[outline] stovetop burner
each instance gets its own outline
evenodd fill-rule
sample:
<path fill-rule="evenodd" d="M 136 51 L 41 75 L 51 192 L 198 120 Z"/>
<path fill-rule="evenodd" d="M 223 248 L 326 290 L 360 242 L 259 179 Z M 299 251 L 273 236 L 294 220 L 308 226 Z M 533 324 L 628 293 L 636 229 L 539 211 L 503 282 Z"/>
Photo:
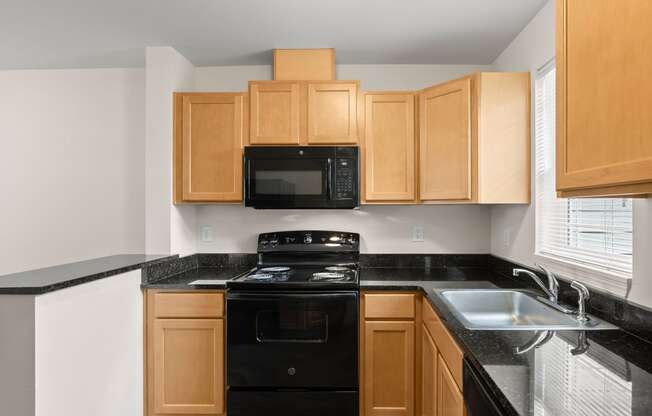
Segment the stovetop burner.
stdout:
<path fill-rule="evenodd" d="M 347 277 L 342 273 L 332 272 L 317 272 L 312 274 L 312 280 L 321 281 L 336 281 L 343 280 Z"/>
<path fill-rule="evenodd" d="M 335 272 L 350 271 L 350 268 L 345 266 L 329 266 L 325 267 L 325 270 L 333 272 Z"/>
<path fill-rule="evenodd" d="M 285 272 L 290 270 L 291 268 L 287 266 L 275 266 L 273 267 L 265 267 L 258 270 L 258 271 L 265 272 Z"/>
<path fill-rule="evenodd" d="M 357 290 L 359 286 L 359 235 L 355 233 L 328 231 L 289 231 L 260 234 L 258 240 L 258 267 L 243 275 L 227 282 L 227 288 L 256 291 L 261 290 L 279 290 L 326 291 Z"/>

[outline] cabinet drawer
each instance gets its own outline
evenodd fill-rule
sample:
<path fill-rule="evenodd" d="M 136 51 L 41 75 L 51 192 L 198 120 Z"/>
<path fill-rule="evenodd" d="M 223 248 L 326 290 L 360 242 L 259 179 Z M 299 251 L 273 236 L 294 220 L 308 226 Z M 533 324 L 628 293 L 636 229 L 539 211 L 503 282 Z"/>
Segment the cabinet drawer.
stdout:
<path fill-rule="evenodd" d="M 456 383 L 461 387 L 462 385 L 462 373 L 463 353 L 457 344 L 427 301 L 424 299 L 422 306 L 422 318 L 425 326 L 435 342 L 440 354 L 446 363 Z"/>
<path fill-rule="evenodd" d="M 154 294 L 153 305 L 153 316 L 156 318 L 211 318 L 222 317 L 224 314 L 224 297 L 222 293 L 171 293 L 159 292 Z"/>
<path fill-rule="evenodd" d="M 376 318 L 387 319 L 395 318 L 400 319 L 415 319 L 415 294 L 365 294 L 365 304 L 364 317 L 368 319 L 372 319 Z"/>

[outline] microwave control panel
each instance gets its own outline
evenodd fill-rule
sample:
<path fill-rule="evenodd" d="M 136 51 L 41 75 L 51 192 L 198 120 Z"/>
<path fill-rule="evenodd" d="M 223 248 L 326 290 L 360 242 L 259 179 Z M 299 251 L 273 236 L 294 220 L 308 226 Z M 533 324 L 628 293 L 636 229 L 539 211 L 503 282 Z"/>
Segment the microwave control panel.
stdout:
<path fill-rule="evenodd" d="M 335 199 L 353 199 L 355 196 L 355 188 L 356 184 L 354 160 L 345 158 L 336 158 L 335 175 Z"/>

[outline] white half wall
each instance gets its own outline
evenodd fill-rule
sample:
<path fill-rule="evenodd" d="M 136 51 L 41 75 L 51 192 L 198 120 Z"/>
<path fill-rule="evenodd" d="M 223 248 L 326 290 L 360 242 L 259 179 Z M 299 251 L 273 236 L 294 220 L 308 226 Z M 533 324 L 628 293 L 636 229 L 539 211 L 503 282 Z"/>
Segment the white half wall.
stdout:
<path fill-rule="evenodd" d="M 15 416 L 34 416 L 35 408 L 35 352 L 34 348 L 35 336 L 35 297 L 31 295 L 0 295 L 0 414 Z"/>
<path fill-rule="evenodd" d="M 172 92 L 177 91 L 193 91 L 194 85 L 195 67 L 184 57 L 171 47 L 147 47 L 146 52 L 146 158 L 146 191 L 145 195 L 146 215 L 146 252 L 150 254 L 175 254 L 186 255 L 194 253 L 196 249 L 197 230 L 195 206 L 173 206 L 172 201 L 172 148 L 173 126 L 173 105 Z"/>
<path fill-rule="evenodd" d="M 268 231 L 310 229 L 327 229 L 357 232 L 361 234 L 362 245 L 361 250 L 367 253 L 487 253 L 490 249 L 490 206 L 438 205 L 406 206 L 363 206 L 361 210 L 255 210 L 238 205 L 204 205 L 197 208 L 197 226 L 209 225 L 213 228 L 213 242 L 198 242 L 198 252 L 256 252 L 256 234 Z M 491 70 L 491 66 L 427 65 L 337 65 L 337 79 L 361 80 L 361 90 L 416 90 L 474 72 Z M 231 67 L 197 67 L 195 73 L 196 91 L 246 91 L 248 80 L 261 80 L 270 79 L 272 75 L 271 66 L 235 66 Z M 415 224 L 424 226 L 425 242 L 412 242 L 412 228 Z"/>
<path fill-rule="evenodd" d="M 88 69 L 84 70 L 32 70 L 0 71 L 0 88 L 3 98 L 0 102 L 0 185 L 3 195 L 0 219 L 0 275 L 113 254 L 143 252 L 145 244 L 144 191 L 144 71 L 140 69 Z"/>
<path fill-rule="evenodd" d="M 492 63 L 496 71 L 532 71 L 533 93 L 534 98 L 534 83 L 537 69 L 555 57 L 555 0 L 550 0 L 500 56 Z M 526 265 L 533 266 L 535 262 L 535 201 L 529 206 L 494 206 L 491 211 L 491 254 Z M 652 307 L 652 257 L 648 254 L 652 252 L 652 202 L 648 200 L 634 200 L 634 266 L 632 284 L 628 299 L 637 304 Z M 532 159 L 534 162 L 535 138 L 533 122 L 532 127 Z M 532 186 L 534 196 L 534 165 L 533 163 Z M 534 107 L 531 114 L 534 121 Z"/>
<path fill-rule="evenodd" d="M 143 416 L 143 295 L 140 289 L 141 271 L 135 270 L 130 272 L 37 296 L 35 300 L 35 343 L 32 347 L 35 357 L 35 416 Z"/>

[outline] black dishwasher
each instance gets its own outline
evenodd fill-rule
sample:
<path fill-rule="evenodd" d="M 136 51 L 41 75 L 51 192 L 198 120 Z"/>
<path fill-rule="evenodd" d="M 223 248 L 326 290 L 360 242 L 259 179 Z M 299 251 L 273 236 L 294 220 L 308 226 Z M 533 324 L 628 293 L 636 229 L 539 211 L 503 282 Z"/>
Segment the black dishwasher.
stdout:
<path fill-rule="evenodd" d="M 489 393 L 480 378 L 476 371 L 468 361 L 464 358 L 463 367 L 463 384 L 464 400 L 468 416 L 503 416 L 504 414 Z"/>

